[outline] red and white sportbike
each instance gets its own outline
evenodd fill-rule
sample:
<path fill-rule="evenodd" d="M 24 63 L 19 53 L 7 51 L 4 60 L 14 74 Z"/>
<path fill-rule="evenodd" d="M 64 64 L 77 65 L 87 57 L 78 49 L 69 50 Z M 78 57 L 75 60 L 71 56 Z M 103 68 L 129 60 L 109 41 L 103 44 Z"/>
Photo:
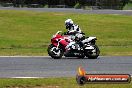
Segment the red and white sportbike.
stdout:
<path fill-rule="evenodd" d="M 73 57 L 84 58 L 85 56 L 91 59 L 95 59 L 99 56 L 100 52 L 100 51 L 97 45 L 95 45 L 96 39 L 97 41 L 96 37 L 88 37 L 84 39 L 79 42 L 74 42 L 76 41 L 71 40 L 71 36 L 67 35 L 61 35 L 60 32 L 62 31 L 58 31 L 55 35 L 54 34 L 51 40 L 51 44 L 49 45 L 47 50 L 49 55 L 50 56 L 55 59 L 59 59 L 63 57 L 61 56 L 69 57 Z"/>

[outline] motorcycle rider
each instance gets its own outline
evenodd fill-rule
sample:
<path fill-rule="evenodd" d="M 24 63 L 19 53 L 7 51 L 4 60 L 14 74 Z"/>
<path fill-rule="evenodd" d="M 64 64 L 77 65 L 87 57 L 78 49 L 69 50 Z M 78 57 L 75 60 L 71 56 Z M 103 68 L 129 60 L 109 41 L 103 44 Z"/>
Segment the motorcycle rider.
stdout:
<path fill-rule="evenodd" d="M 84 33 L 82 32 L 79 26 L 79 25 L 74 24 L 72 20 L 73 19 L 67 19 L 65 22 L 66 29 L 69 30 L 64 34 L 69 35 L 70 35 L 71 39 L 75 42 L 81 44 L 80 41 L 81 39 L 85 37 Z M 67 47 L 67 48 L 73 45 L 73 42 L 71 42 Z"/>
<path fill-rule="evenodd" d="M 79 25 L 74 24 L 72 20 L 73 19 L 67 19 L 65 22 L 66 29 L 69 30 L 65 33 L 68 35 L 72 35 L 76 36 L 77 33 L 80 33 L 78 34 L 82 33 L 81 28 L 80 30 Z"/>

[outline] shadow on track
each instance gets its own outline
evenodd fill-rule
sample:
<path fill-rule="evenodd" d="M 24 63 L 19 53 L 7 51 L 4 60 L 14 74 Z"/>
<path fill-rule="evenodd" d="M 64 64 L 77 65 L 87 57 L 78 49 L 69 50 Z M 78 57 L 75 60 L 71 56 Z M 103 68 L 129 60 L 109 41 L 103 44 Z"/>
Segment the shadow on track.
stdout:
<path fill-rule="evenodd" d="M 51 57 L 48 58 L 51 59 L 57 60 L 66 59 L 75 59 L 79 60 L 77 59 L 84 60 L 82 59 L 86 60 L 87 59 L 91 60 L 102 59 L 99 57 L 95 59 L 87 58 L 88 57 L 83 58 L 73 57 L 63 57 L 60 59 L 55 59 Z"/>

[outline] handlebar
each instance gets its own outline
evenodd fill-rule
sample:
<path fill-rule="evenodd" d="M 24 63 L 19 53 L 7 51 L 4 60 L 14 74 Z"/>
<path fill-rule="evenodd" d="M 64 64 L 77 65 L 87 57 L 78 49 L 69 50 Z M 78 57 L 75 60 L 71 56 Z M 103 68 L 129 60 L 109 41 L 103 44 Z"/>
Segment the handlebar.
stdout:
<path fill-rule="evenodd" d="M 56 35 L 62 32 L 63 31 L 59 31 L 54 35 Z"/>

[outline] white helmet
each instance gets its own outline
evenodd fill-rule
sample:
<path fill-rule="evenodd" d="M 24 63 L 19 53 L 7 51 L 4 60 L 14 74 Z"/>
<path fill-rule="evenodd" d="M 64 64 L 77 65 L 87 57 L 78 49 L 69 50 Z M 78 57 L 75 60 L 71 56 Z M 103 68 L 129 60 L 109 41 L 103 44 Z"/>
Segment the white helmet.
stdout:
<path fill-rule="evenodd" d="M 67 19 L 65 22 L 66 29 L 70 28 L 73 24 L 73 23 L 72 19 Z"/>

